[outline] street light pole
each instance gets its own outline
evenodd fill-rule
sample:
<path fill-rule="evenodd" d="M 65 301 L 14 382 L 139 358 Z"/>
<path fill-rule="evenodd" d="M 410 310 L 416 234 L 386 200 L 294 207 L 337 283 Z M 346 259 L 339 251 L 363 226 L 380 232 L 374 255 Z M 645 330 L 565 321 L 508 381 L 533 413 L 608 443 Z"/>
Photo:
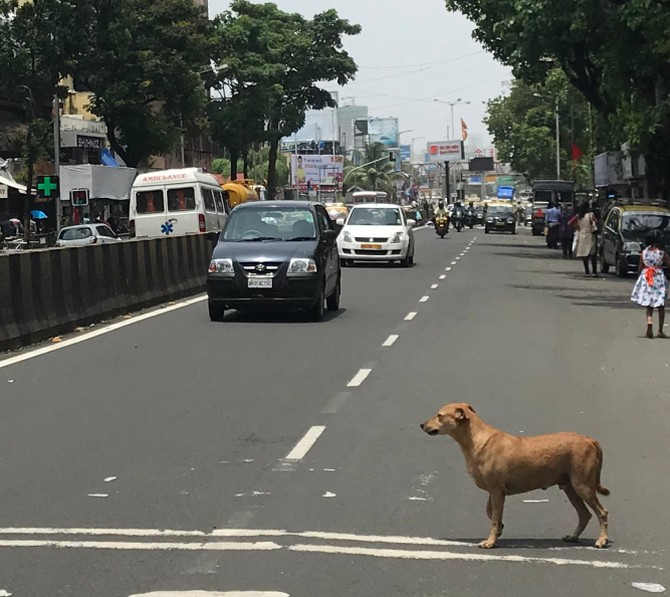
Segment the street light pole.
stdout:
<path fill-rule="evenodd" d="M 53 100 L 54 104 L 54 121 L 53 125 L 54 129 L 54 157 L 55 173 L 57 177 L 59 177 L 60 163 L 60 151 L 61 139 L 60 130 L 61 126 L 60 105 L 60 99 L 56 93 Z M 60 193 L 55 199 L 56 229 L 56 233 L 59 233 L 61 228 L 62 212 L 62 202 L 61 203 Z"/>
<path fill-rule="evenodd" d="M 468 100 L 464 101 L 460 98 L 455 101 L 446 101 L 435 98 L 433 101 L 444 104 L 450 106 L 451 120 L 451 132 L 450 134 L 448 130 L 448 136 L 451 134 L 452 138 L 455 137 L 454 106 L 457 105 L 468 105 L 472 102 Z"/>
<path fill-rule="evenodd" d="M 558 99 L 556 99 L 555 108 L 555 117 L 556 139 L 556 166 L 557 180 L 561 179 L 560 153 L 560 125 L 559 108 Z"/>

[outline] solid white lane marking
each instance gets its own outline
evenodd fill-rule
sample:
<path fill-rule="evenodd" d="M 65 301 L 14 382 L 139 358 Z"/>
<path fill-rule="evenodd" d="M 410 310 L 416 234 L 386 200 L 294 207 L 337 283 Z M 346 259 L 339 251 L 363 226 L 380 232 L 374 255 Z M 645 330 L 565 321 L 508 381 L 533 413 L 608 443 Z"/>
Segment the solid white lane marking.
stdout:
<path fill-rule="evenodd" d="M 439 276 L 439 279 L 442 280 L 446 279 L 446 274 L 443 274 Z"/>
<path fill-rule="evenodd" d="M 431 297 L 427 296 L 423 296 L 420 300 L 419 302 L 422 303 L 426 303 L 429 299 Z"/>
<path fill-rule="evenodd" d="M 364 382 L 371 372 L 372 370 L 368 368 L 361 368 L 356 374 L 347 384 L 347 387 L 358 387 Z"/>
<path fill-rule="evenodd" d="M 288 593 L 269 591 L 230 591 L 224 592 L 212 591 L 159 591 L 132 595 L 129 597 L 290 597 Z"/>
<path fill-rule="evenodd" d="M 431 287 L 432 290 L 434 290 L 438 288 L 439 288 L 439 284 L 433 284 Z"/>
<path fill-rule="evenodd" d="M 418 313 L 416 312 L 411 312 L 403 319 L 406 321 L 412 321 L 416 317 Z"/>
<path fill-rule="evenodd" d="M 417 560 L 455 560 L 481 562 L 540 563 L 538 564 L 574 565 L 595 568 L 625 569 L 638 567 L 621 562 L 571 559 L 563 558 L 549 558 L 529 557 L 510 555 L 493 555 L 477 553 L 464 553 L 444 551 L 421 551 L 394 549 L 379 549 L 359 547 L 346 547 L 323 545 L 307 545 L 300 544 L 288 547 L 289 551 L 312 553 L 368 556 L 383 558 Z"/>
<path fill-rule="evenodd" d="M 293 461 L 298 460 L 302 460 L 319 438 L 326 428 L 325 426 L 314 426 L 309 429 L 303 438 L 299 441 L 291 452 L 286 456 L 285 460 Z"/>
<path fill-rule="evenodd" d="M 60 541 L 38 540 L 0 540 L 0 547 L 33 548 L 61 548 L 84 549 L 131 550 L 157 550 L 168 551 L 172 550 L 195 551 L 269 551 L 282 549 L 281 545 L 271 542 L 209 542 L 201 543 L 151 542 L 89 541 Z"/>
<path fill-rule="evenodd" d="M 396 341 L 398 340 L 399 336 L 400 335 L 395 334 L 391 334 L 382 345 L 382 347 L 389 347 L 393 346 Z"/>
<path fill-rule="evenodd" d="M 63 341 L 59 343 L 47 346 L 0 361 L 0 369 L 31 359 L 41 356 L 45 354 L 71 346 L 94 338 L 155 317 L 202 302 L 207 300 L 207 295 L 198 296 L 198 297 L 154 310 L 153 311 L 132 317 L 101 328 Z"/>

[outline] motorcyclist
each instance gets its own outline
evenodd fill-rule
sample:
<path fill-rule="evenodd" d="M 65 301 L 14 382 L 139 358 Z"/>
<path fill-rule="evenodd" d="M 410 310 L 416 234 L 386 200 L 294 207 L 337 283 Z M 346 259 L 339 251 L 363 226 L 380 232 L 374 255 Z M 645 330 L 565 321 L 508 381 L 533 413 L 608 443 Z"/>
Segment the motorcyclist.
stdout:
<path fill-rule="evenodd" d="M 448 218 L 449 216 L 448 210 L 445 208 L 444 200 L 441 199 L 438 201 L 438 205 L 434 213 L 433 221 L 434 221 L 438 218 Z"/>

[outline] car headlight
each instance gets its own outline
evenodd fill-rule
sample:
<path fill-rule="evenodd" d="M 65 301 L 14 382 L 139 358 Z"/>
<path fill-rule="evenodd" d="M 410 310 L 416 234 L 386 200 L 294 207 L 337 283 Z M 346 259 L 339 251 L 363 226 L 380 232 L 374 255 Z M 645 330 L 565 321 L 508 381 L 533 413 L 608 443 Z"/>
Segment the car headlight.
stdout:
<path fill-rule="evenodd" d="M 292 258 L 289 263 L 287 274 L 289 276 L 317 273 L 317 267 L 316 263 L 313 259 L 303 258 Z"/>
<path fill-rule="evenodd" d="M 352 236 L 350 232 L 345 231 L 342 236 L 342 238 L 343 242 L 352 243 L 354 242 L 354 238 Z"/>
<path fill-rule="evenodd" d="M 234 276 L 235 274 L 232 259 L 228 258 L 217 258 L 211 260 L 209 267 L 209 272 L 223 275 L 228 276 Z"/>
<path fill-rule="evenodd" d="M 400 231 L 400 232 L 395 233 L 391 239 L 390 240 L 391 243 L 399 243 L 403 242 L 404 238 L 404 232 Z"/>
<path fill-rule="evenodd" d="M 637 242 L 624 242 L 622 247 L 623 251 L 623 252 L 632 253 L 640 253 L 642 249 L 641 244 Z"/>

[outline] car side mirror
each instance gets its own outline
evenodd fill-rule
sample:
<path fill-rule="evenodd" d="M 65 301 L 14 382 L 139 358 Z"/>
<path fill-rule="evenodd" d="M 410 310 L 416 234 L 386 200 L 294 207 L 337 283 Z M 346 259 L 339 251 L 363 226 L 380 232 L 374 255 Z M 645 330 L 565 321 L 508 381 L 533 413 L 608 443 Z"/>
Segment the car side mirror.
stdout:
<path fill-rule="evenodd" d="M 331 240 L 335 240 L 336 239 L 338 235 L 336 231 L 328 229 L 324 231 L 322 238 L 329 241 Z"/>
<path fill-rule="evenodd" d="M 416 221 L 413 219 L 408 219 L 407 221 L 407 225 L 412 228 L 416 226 Z"/>
<path fill-rule="evenodd" d="M 336 220 L 336 224 L 339 226 L 344 226 L 345 224 L 345 219 L 343 218 L 339 218 Z"/>

